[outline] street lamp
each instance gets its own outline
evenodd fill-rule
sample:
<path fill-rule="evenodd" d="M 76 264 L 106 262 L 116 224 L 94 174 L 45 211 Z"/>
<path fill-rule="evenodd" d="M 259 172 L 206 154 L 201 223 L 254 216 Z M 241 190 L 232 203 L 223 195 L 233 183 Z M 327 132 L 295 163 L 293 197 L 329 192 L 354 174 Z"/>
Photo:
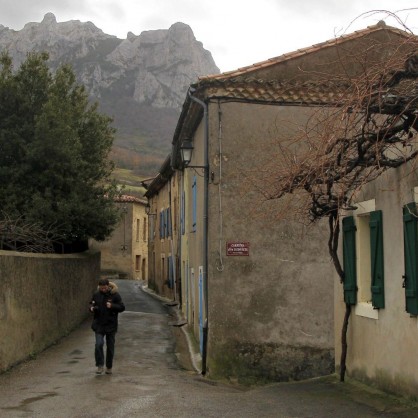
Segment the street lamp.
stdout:
<path fill-rule="evenodd" d="M 180 148 L 181 154 L 181 158 L 184 165 L 186 166 L 190 163 L 192 155 L 193 149 L 193 145 L 191 141 L 187 140 L 186 140 L 184 141 L 183 141 Z"/>
<path fill-rule="evenodd" d="M 190 166 L 189 164 L 191 160 L 194 147 L 192 142 L 188 140 L 184 140 L 186 141 L 183 141 L 180 147 L 182 163 L 185 168 L 189 167 L 190 168 L 197 168 L 206 169 L 209 167 L 205 165 L 203 166 Z"/>
<path fill-rule="evenodd" d="M 145 206 L 145 211 L 146 215 L 151 216 L 156 216 L 156 213 L 151 213 L 152 208 L 151 207 L 149 201 Z"/>

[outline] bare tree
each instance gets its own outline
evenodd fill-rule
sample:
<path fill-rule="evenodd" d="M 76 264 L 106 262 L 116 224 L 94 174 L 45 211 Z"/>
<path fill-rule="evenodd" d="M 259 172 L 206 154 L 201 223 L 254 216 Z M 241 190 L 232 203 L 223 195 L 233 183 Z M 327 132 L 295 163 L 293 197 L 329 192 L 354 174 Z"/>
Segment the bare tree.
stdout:
<path fill-rule="evenodd" d="M 394 37 L 383 44 L 370 45 L 364 60 L 359 62 L 359 55 L 355 56 L 357 70 L 353 72 L 343 63 L 349 61 L 341 52 L 341 65 L 348 71 L 332 76 L 328 74 L 314 74 L 315 81 L 304 87 L 314 89 L 326 83 L 328 91 L 333 90 L 333 100 L 328 100 L 316 108 L 304 127 L 299 127 L 298 131 L 290 140 L 278 142 L 278 157 L 257 171 L 255 183 L 267 200 L 283 198 L 287 195 L 292 194 L 292 217 L 311 222 L 327 217 L 329 228 L 328 250 L 342 284 L 345 279 L 345 273 L 338 255 L 338 247 L 340 231 L 340 217 L 344 210 L 352 209 L 359 191 L 368 183 L 374 180 L 387 170 L 396 168 L 410 161 L 416 161 L 418 151 L 416 145 L 418 126 L 418 54 L 418 41 L 416 37 L 405 32 L 405 36 Z M 352 306 L 347 302 L 341 334 L 342 347 L 340 380 L 344 381 L 347 351 L 347 331 Z M 288 81 L 288 89 L 296 87 Z M 374 61 L 370 60 L 371 56 L 379 57 Z M 285 208 L 289 216 L 289 206 Z"/>
<path fill-rule="evenodd" d="M 57 228 L 52 225 L 45 229 L 45 227 L 39 224 L 29 223 L 25 221 L 22 217 L 16 219 L 11 217 L 4 213 L 3 212 L 0 221 L 0 249 L 22 252 L 39 253 L 47 253 L 62 252 L 53 247 L 61 244 L 63 237 L 57 233 Z"/>

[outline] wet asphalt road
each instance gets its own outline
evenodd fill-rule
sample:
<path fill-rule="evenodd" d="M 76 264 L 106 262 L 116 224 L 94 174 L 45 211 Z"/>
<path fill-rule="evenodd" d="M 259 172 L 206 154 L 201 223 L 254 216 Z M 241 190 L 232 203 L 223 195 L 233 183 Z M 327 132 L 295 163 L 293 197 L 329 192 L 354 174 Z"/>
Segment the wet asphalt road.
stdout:
<path fill-rule="evenodd" d="M 55 418 L 142 417 L 146 418 L 163 417 L 298 417 L 367 418 L 371 417 L 400 418 L 418 417 L 418 409 L 380 392 L 372 391 L 358 384 L 339 384 L 335 377 L 294 383 L 281 383 L 249 390 L 211 381 L 193 372 L 182 370 L 177 361 L 173 328 L 168 324 L 173 321 L 164 305 L 141 290 L 137 282 L 129 281 L 117 281 L 128 311 L 120 315 L 113 375 L 96 375 L 93 358 L 94 340 L 89 321 L 84 323 L 69 336 L 39 355 L 36 359 L 23 364 L 0 376 L 0 418 L 29 417 Z"/>

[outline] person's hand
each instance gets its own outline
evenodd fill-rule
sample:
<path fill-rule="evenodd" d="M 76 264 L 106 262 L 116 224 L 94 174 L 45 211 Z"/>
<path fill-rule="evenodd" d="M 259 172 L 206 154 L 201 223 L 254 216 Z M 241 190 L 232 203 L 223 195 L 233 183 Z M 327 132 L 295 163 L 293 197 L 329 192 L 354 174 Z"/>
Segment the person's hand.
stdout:
<path fill-rule="evenodd" d="M 93 306 L 90 307 L 90 312 L 94 312 L 95 310 Z"/>
<path fill-rule="evenodd" d="M 110 309 L 112 306 L 112 305 L 111 301 L 107 301 L 106 303 L 106 307 Z"/>

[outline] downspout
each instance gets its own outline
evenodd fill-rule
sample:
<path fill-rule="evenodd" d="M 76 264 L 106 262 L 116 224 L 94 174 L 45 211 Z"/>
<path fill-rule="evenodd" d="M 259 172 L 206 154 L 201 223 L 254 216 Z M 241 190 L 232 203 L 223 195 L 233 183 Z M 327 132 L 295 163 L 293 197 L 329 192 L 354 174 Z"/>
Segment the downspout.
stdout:
<path fill-rule="evenodd" d="M 168 181 L 169 183 L 169 205 L 170 211 L 169 209 L 170 223 L 171 231 L 169 231 L 170 235 L 170 240 L 171 262 L 171 266 L 173 278 L 173 300 L 177 302 L 177 292 L 176 294 L 177 287 L 176 266 L 173 242 L 173 238 L 174 230 L 173 225 L 172 208 L 173 210 L 172 201 L 172 200 L 171 177 Z"/>
<path fill-rule="evenodd" d="M 204 121 L 204 205 L 203 203 L 204 208 L 203 219 L 204 223 L 203 234 L 203 278 L 204 300 L 204 306 L 205 318 L 203 323 L 202 373 L 204 375 L 206 374 L 207 366 L 208 325 L 208 194 L 209 172 L 208 141 L 209 133 L 208 112 L 208 108 L 207 104 L 193 96 L 192 95 L 193 90 L 189 89 L 188 95 L 193 101 L 202 106 L 204 113 L 203 117 Z"/>

